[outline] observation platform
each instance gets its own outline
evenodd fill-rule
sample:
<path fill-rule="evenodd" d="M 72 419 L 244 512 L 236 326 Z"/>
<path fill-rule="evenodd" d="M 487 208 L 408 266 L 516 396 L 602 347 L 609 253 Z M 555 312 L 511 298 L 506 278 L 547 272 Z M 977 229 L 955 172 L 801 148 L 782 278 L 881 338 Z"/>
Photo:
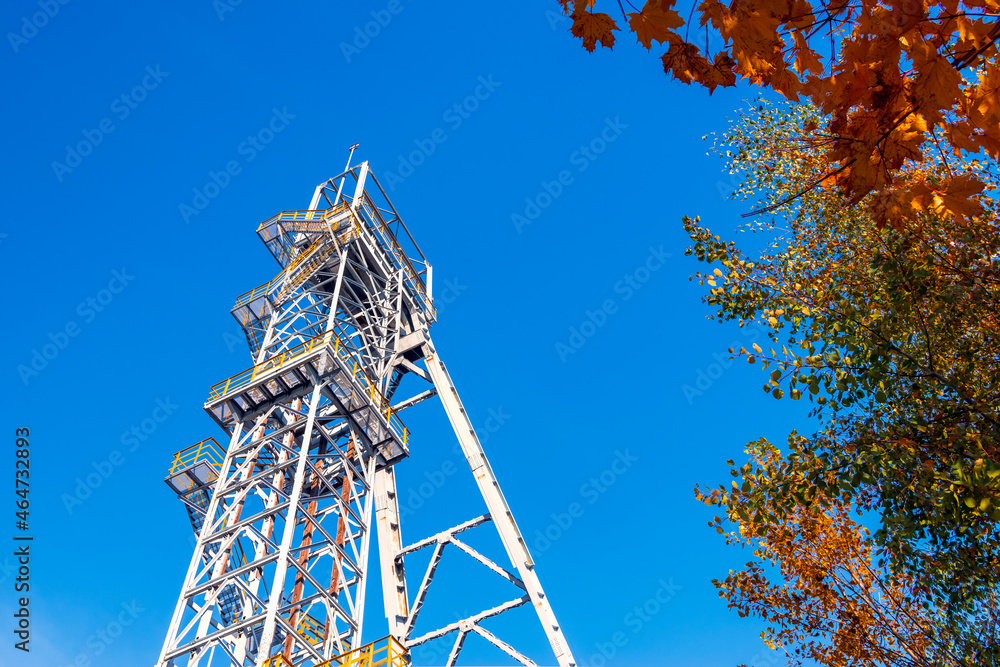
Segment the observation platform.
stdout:
<path fill-rule="evenodd" d="M 176 453 L 172 462 L 169 474 L 165 481 L 184 503 L 195 535 L 199 534 L 206 519 L 207 512 L 213 495 L 215 483 L 221 473 L 221 468 L 225 458 L 225 451 L 214 438 L 210 437 Z M 228 585 L 220 592 L 218 604 L 221 615 L 226 622 L 230 622 L 236 618 L 240 609 L 240 599 L 236 586 Z M 247 561 L 241 545 L 237 542 L 228 554 L 229 569 L 241 568 Z M 218 544 L 209 548 L 209 556 L 217 554 Z"/>
<path fill-rule="evenodd" d="M 239 296 L 230 312 L 246 333 L 253 358 L 257 357 L 272 314 L 278 305 L 313 276 L 315 272 L 337 256 L 341 247 L 360 234 L 360 223 L 348 208 L 339 207 L 324 211 L 285 211 L 263 222 L 258 228 L 258 233 L 283 267 L 282 271 L 271 280 Z M 293 256 L 295 240 L 307 233 L 317 235 L 310 238 L 309 245 Z"/>
<path fill-rule="evenodd" d="M 179 495 L 185 495 L 199 489 L 211 486 L 219 476 L 222 464 L 225 458 L 225 451 L 214 438 L 210 437 L 175 454 L 166 483 Z"/>
<path fill-rule="evenodd" d="M 378 267 L 383 279 L 390 279 L 399 271 L 403 272 L 405 289 L 414 302 L 432 322 L 436 317 L 436 312 L 421 274 L 416 268 L 383 215 L 366 193 L 355 208 L 351 202 L 344 202 L 328 209 L 284 211 L 260 223 L 257 234 L 284 271 L 274 279 L 279 281 L 290 271 L 296 271 L 295 264 L 316 245 L 329 240 L 331 236 L 337 241 L 331 247 L 337 249 L 350 244 L 356 261 L 371 268 Z M 309 249 L 296 254 L 296 250 L 307 239 L 312 244 Z M 361 243 L 349 244 L 357 238 Z"/>
<path fill-rule="evenodd" d="M 430 321 L 436 320 L 436 312 L 422 278 L 384 220 L 372 206 L 362 206 L 362 216 L 346 203 L 328 209 L 284 211 L 260 223 L 256 232 L 283 269 L 273 279 L 239 296 L 230 312 L 244 330 L 253 358 L 257 358 L 272 315 L 290 295 L 313 278 L 319 269 L 326 267 L 329 274 L 336 270 L 342 248 L 347 248 L 349 261 L 376 271 L 387 283 L 400 271 L 405 277 L 403 282 L 411 304 L 422 310 Z M 350 243 L 359 238 L 361 243 Z"/>
<path fill-rule="evenodd" d="M 332 331 L 313 338 L 213 386 L 204 408 L 222 428 L 230 432 L 237 422 L 262 413 L 273 405 L 308 394 L 320 380 L 330 380 L 330 398 L 338 407 L 340 416 L 350 420 L 367 435 L 381 458 L 379 465 L 391 465 L 407 456 L 408 431 L 390 405 L 346 346 Z"/>

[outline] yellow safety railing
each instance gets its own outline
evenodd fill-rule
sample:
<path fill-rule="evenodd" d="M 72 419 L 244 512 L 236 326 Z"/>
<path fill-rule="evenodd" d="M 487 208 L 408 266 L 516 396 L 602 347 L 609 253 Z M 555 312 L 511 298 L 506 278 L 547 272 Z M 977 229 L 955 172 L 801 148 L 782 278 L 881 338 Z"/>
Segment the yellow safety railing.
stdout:
<path fill-rule="evenodd" d="M 234 310 L 258 298 L 266 295 L 274 285 L 283 276 L 280 274 L 270 281 L 252 289 L 237 298 L 236 302 L 231 310 Z"/>
<path fill-rule="evenodd" d="M 302 221 L 321 220 L 328 214 L 328 210 L 317 209 L 315 210 L 305 210 L 285 211 L 277 215 L 278 221 Z"/>
<path fill-rule="evenodd" d="M 388 250 L 412 283 L 428 310 L 436 315 L 436 308 L 432 305 L 422 282 L 405 252 L 402 248 L 395 236 L 377 216 L 371 215 L 381 229 L 384 237 L 388 242 Z M 330 209 L 284 211 L 260 223 L 257 229 L 258 233 L 274 223 L 285 221 L 320 221 L 331 215 L 348 208 L 349 202 L 343 202 Z M 360 230 L 358 222 L 354 218 L 352 228 L 338 236 L 338 240 L 343 244 L 349 238 L 359 236 Z M 362 204 L 369 208 L 377 208 L 368 199 L 362 199 Z M 289 266 L 287 270 L 294 268 L 294 264 Z M 300 253 L 299 258 L 307 253 Z M 271 235 L 268 240 L 275 237 Z"/>
<path fill-rule="evenodd" d="M 282 243 L 279 239 L 277 247 L 272 247 L 271 243 L 283 235 L 277 224 L 282 221 L 321 221 L 326 217 L 344 208 L 347 203 L 343 203 L 334 208 L 323 210 L 284 211 L 267 219 L 260 223 L 257 229 L 257 233 L 278 259 L 282 265 L 291 260 L 286 249 L 288 242 Z"/>
<path fill-rule="evenodd" d="M 291 273 L 295 269 L 302 265 L 302 257 L 308 252 L 308 261 L 303 265 L 315 268 L 326 261 L 326 259 L 335 249 L 333 245 L 329 245 L 318 251 L 312 253 L 312 248 L 321 244 L 324 239 L 320 239 L 317 243 L 312 246 L 306 251 L 298 256 L 297 261 L 295 261 L 276 278 L 274 282 L 286 275 Z M 274 298 L 275 303 L 281 303 L 288 294 L 298 288 L 310 275 L 310 271 L 304 271 L 286 284 Z M 348 234 L 352 230 L 348 230 Z"/>
<path fill-rule="evenodd" d="M 265 328 L 273 306 L 282 302 L 288 294 L 299 286 L 307 276 L 305 272 L 286 284 L 277 294 L 272 294 L 290 272 L 300 267 L 304 261 L 307 265 L 325 260 L 335 249 L 335 245 L 329 245 L 315 253 L 310 250 L 320 243 L 318 242 L 302 253 L 302 255 L 270 281 L 259 286 L 239 296 L 231 311 L 241 325 L 251 336 L 250 344 L 251 350 L 255 357 L 259 349 L 259 344 L 264 332 L 251 332 L 250 329 L 256 324 L 257 329 Z M 356 221 L 336 238 L 342 244 L 359 235 L 361 229 Z M 270 297 L 268 301 L 254 313 L 249 304 L 262 297 Z"/>
<path fill-rule="evenodd" d="M 368 376 L 366 372 L 345 347 L 341 345 L 339 337 L 335 339 L 334 349 L 345 363 L 352 367 L 352 376 L 360 380 L 367 391 L 369 398 L 377 407 L 391 428 L 401 439 L 405 445 L 408 440 L 408 430 L 403 424 L 389 403 Z"/>
<path fill-rule="evenodd" d="M 328 216 L 344 209 L 348 206 L 347 202 L 342 202 L 336 207 L 329 209 L 302 210 L 284 211 L 263 221 L 257 228 L 258 232 L 273 223 L 283 221 L 303 221 L 322 220 Z"/>
<path fill-rule="evenodd" d="M 210 390 L 209 400 L 213 400 L 250 384 L 257 377 L 309 353 L 331 341 L 332 333 L 322 334 L 293 347 L 277 356 L 270 358 L 255 366 L 212 386 Z"/>
<path fill-rule="evenodd" d="M 301 266 L 305 262 L 327 257 L 334 250 L 332 246 L 322 251 L 316 252 L 326 239 L 325 234 L 302 251 L 273 279 L 239 296 L 231 310 L 234 311 L 257 298 L 268 295 L 289 275 Z M 262 227 L 276 220 L 288 219 L 303 220 L 311 220 L 310 215 L 315 214 L 315 218 L 321 220 L 328 211 L 286 211 L 265 221 Z M 341 246 L 351 239 L 360 236 L 360 226 L 355 216 L 351 214 L 352 224 L 345 230 L 335 237 Z M 294 283 L 285 288 L 277 300 L 281 301 L 281 296 L 294 287 Z M 244 324 L 248 323 L 250 318 L 248 314 L 244 318 Z M 343 203 L 334 210 L 344 208 Z"/>
<path fill-rule="evenodd" d="M 208 462 L 216 471 L 220 470 L 225 456 L 225 452 L 212 436 L 202 441 L 176 453 L 171 466 L 170 473 L 172 475 L 188 467 L 201 460 Z"/>
<path fill-rule="evenodd" d="M 293 667 L 291 662 L 286 659 L 283 654 L 279 654 L 272 656 L 264 663 L 264 667 Z"/>
<path fill-rule="evenodd" d="M 360 225 L 356 218 L 352 214 L 352 226 L 336 238 L 342 244 L 346 243 L 348 239 L 360 237 Z"/>
<path fill-rule="evenodd" d="M 286 275 L 290 274 L 302 264 L 305 260 L 309 259 L 322 244 L 324 240 L 322 237 L 316 241 L 297 255 L 289 264 L 285 269 L 283 273 Z"/>
<path fill-rule="evenodd" d="M 370 643 L 364 646 L 337 656 L 326 662 L 315 667 L 402 667 L 408 664 L 408 652 L 394 637 L 389 636 Z"/>
<path fill-rule="evenodd" d="M 315 667 L 403 667 L 409 664 L 408 652 L 394 637 L 389 636 L 370 643 L 357 649 L 346 652 L 329 660 L 315 665 Z M 266 667 L 292 667 L 292 663 L 281 654 L 272 656 L 264 663 Z"/>
<path fill-rule="evenodd" d="M 325 639 L 325 625 L 320 621 L 308 613 L 302 613 L 298 620 L 299 626 L 296 631 L 313 645 L 322 644 Z"/>
<path fill-rule="evenodd" d="M 258 286 L 239 296 L 231 310 L 235 311 L 258 298 L 266 296 L 278 285 L 282 282 L 285 276 L 300 266 L 305 260 L 321 256 L 313 252 L 322 242 L 322 238 L 302 252 L 284 269 L 270 281 Z M 342 242 L 353 230 L 348 230 L 339 238 Z M 249 321 L 248 314 L 244 319 L 245 323 Z"/>
<path fill-rule="evenodd" d="M 405 445 L 408 440 L 408 430 L 385 398 L 363 368 L 350 352 L 348 347 L 332 332 L 327 332 L 302 343 L 286 351 L 211 387 L 209 401 L 219 398 L 250 384 L 258 377 L 310 353 L 326 344 L 333 344 L 335 352 L 352 371 L 353 378 L 358 379 L 367 392 L 370 399 L 386 420 L 392 430 L 400 437 Z"/>

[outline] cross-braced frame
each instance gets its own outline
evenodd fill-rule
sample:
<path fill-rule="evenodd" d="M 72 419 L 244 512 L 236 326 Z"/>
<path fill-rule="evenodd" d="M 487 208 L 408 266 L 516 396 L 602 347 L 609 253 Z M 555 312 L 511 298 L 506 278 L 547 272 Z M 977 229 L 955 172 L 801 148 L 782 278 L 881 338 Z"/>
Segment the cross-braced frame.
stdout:
<path fill-rule="evenodd" d="M 447 664 L 454 665 L 468 637 L 475 634 L 526 666 L 536 663 L 483 625 L 484 621 L 522 606 L 533 607 L 561 667 L 575 664 L 522 537 L 452 381 L 431 340 L 429 330 L 436 316 L 432 303 L 432 269 L 365 161 L 317 187 L 308 211 L 286 211 L 261 223 L 257 232 L 282 269 L 274 279 L 239 297 L 232 311 L 246 335 L 255 366 L 213 387 L 205 408 L 230 437 L 224 454 L 202 443 L 178 454 L 168 481 L 187 505 L 198 538 L 158 663 L 160 667 L 234 665 L 316 667 L 362 644 L 368 555 L 373 529 L 377 538 L 383 599 L 389 634 L 405 649 L 440 639 L 453 641 Z M 435 395 L 439 396 L 488 511 L 409 546 L 403 546 L 394 466 L 408 456 L 409 434 L 398 413 Z M 512 585 L 512 597 L 439 629 L 417 632 L 417 623 L 446 547 L 461 551 Z M 459 534 L 490 524 L 498 531 L 508 565 L 473 548 Z M 428 548 L 431 559 L 416 588 L 408 589 L 405 559 Z M 406 375 L 429 384 L 400 401 L 396 395 Z"/>

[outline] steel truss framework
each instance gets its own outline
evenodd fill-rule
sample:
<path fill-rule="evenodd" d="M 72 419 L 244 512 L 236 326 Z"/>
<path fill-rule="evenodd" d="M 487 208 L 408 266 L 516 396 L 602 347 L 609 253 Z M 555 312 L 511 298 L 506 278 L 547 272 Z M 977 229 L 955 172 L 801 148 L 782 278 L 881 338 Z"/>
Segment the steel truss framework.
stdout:
<path fill-rule="evenodd" d="M 390 634 L 408 649 L 452 634 L 455 638 L 447 664 L 454 665 L 467 637 L 475 633 L 526 666 L 535 662 L 482 626 L 482 621 L 523 605 L 532 605 L 561 667 L 575 665 L 525 543 L 449 375 L 428 334 L 436 315 L 431 300 L 433 271 L 365 161 L 317 187 L 308 211 L 286 211 L 262 223 L 257 232 L 282 269 L 275 279 L 239 297 L 232 312 L 246 333 L 254 367 L 213 387 L 205 408 L 230 437 L 227 449 L 208 458 L 199 450 L 179 453 L 168 481 L 185 503 L 198 537 L 157 667 L 228 665 L 266 667 L 279 655 L 296 667 L 314 667 L 361 645 L 371 532 L 376 531 L 384 608 Z M 439 396 L 486 505 L 487 513 L 405 547 L 402 541 L 394 465 L 407 456 L 409 435 L 398 412 L 435 395 Z M 514 598 L 439 629 L 415 635 L 415 625 L 448 545 L 463 552 L 513 585 Z M 506 567 L 468 545 L 460 536 L 465 530 L 493 524 L 506 551 Z M 411 599 L 408 593 L 405 560 L 425 548 L 433 552 Z M 431 386 L 392 405 L 402 377 L 409 372 Z"/>

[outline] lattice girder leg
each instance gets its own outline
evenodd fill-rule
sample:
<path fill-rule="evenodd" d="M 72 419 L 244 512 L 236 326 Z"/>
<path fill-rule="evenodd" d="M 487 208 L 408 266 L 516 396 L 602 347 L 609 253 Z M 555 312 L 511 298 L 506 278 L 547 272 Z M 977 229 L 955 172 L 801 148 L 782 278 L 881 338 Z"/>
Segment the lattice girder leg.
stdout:
<path fill-rule="evenodd" d="M 409 360 L 400 360 L 400 364 L 419 375 L 425 375 L 433 384 L 490 514 L 403 549 L 396 555 L 399 561 L 407 554 L 436 542 L 431 560 L 402 628 L 401 641 L 410 648 L 453 631 L 460 633 L 453 647 L 452 656 L 456 660 L 468 632 L 474 632 L 525 664 L 533 664 L 530 660 L 477 624 L 479 620 L 529 602 L 535 610 L 546 636 L 561 667 L 574 667 L 576 663 L 535 570 L 535 565 L 474 429 L 448 372 L 435 349 L 427 329 L 425 324 L 410 336 L 409 349 L 420 348 L 426 368 L 425 374 Z M 524 600 L 514 601 L 465 620 L 459 624 L 415 638 L 409 638 L 446 544 L 453 544 L 478 560 L 485 566 L 512 582 L 526 593 Z M 507 571 L 455 538 L 456 533 L 488 521 L 495 526 L 510 562 L 518 576 Z M 383 564 L 383 578 L 387 568 Z"/>

